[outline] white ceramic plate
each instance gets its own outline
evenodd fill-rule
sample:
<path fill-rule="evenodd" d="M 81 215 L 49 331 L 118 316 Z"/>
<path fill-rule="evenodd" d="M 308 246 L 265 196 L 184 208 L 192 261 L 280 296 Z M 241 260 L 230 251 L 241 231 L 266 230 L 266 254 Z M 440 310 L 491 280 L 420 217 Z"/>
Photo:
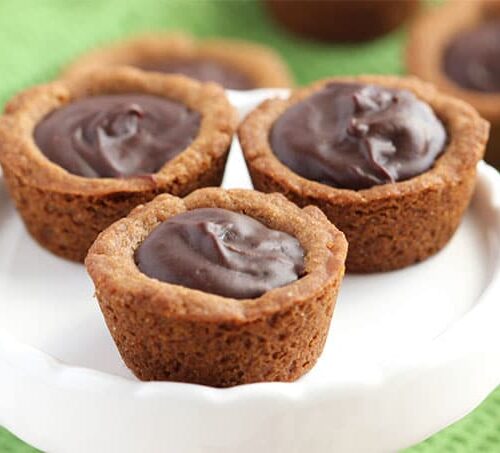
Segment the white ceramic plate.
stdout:
<path fill-rule="evenodd" d="M 404 270 L 376 275 L 345 277 L 325 351 L 314 369 L 295 383 L 262 383 L 223 389 L 176 383 L 139 383 L 124 366 L 106 328 L 93 293 L 93 287 L 82 266 L 59 259 L 39 247 L 25 231 L 3 188 L 0 193 L 0 423 L 28 442 L 48 452 L 158 453 L 298 453 L 389 452 L 414 444 L 466 414 L 500 383 L 500 328 L 500 176 L 491 168 L 481 163 L 474 201 L 452 242 L 435 257 Z M 250 183 L 238 144 L 234 143 L 227 169 L 226 187 L 249 187 Z M 232 100 L 245 112 L 263 98 L 274 92 L 263 91 L 247 94 L 231 93 Z"/>

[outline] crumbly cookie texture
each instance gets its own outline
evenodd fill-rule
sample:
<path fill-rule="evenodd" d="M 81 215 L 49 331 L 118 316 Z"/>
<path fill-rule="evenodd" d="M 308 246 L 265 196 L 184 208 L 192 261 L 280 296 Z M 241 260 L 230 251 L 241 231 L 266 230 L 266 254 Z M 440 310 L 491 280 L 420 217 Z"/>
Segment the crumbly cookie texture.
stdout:
<path fill-rule="evenodd" d="M 142 380 L 166 380 L 188 382 L 221 387 L 264 381 L 293 381 L 312 368 L 322 351 L 326 339 L 337 294 L 343 275 L 347 244 L 343 234 L 335 228 L 316 207 L 299 208 L 278 194 L 268 195 L 248 190 L 227 190 L 211 188 L 198 190 L 183 199 L 161 194 L 148 204 L 135 208 L 129 215 L 102 232 L 91 248 L 85 262 L 96 289 L 96 295 L 110 331 L 127 366 Z M 134 253 L 138 246 L 159 223 L 177 214 L 200 207 L 218 207 L 249 215 L 271 228 L 296 236 L 305 252 L 305 276 L 290 284 L 267 292 L 255 299 L 232 299 L 158 281 L 141 273 L 134 262 Z"/>
<path fill-rule="evenodd" d="M 490 21 L 495 18 L 500 21 L 500 2 L 484 0 L 472 1 L 463 1 L 447 2 L 442 5 L 428 8 L 422 12 L 412 24 L 409 31 L 409 38 L 405 53 L 406 65 L 410 73 L 435 85 L 440 91 L 461 99 L 473 106 L 481 116 L 491 123 L 491 129 L 485 159 L 500 169 L 500 93 L 487 93 L 474 91 L 463 88 L 449 78 L 443 70 L 443 57 L 445 49 L 455 36 L 461 32 L 471 29 L 483 22 Z"/>
<path fill-rule="evenodd" d="M 75 77 L 32 88 L 18 95 L 7 104 L 4 115 L 0 119 L 0 159 L 7 187 L 29 232 L 41 245 L 59 256 L 81 262 L 98 233 L 115 221 L 128 214 L 133 207 L 146 202 L 165 192 L 183 196 L 200 187 L 220 185 L 231 141 L 237 122 L 237 114 L 226 98 L 222 89 L 214 84 L 201 84 L 181 76 L 146 73 L 130 68 L 106 68 Z M 37 147 L 33 139 L 34 128 L 46 114 L 74 100 L 95 95 L 133 92 L 162 96 L 185 104 L 190 108 L 200 112 L 202 119 L 199 133 L 190 146 L 164 165 L 157 173 L 147 176 L 124 178 L 86 178 L 74 175 L 48 160 Z"/>
<path fill-rule="evenodd" d="M 81 56 L 64 70 L 63 76 L 74 76 L 95 68 L 105 66 L 127 65 L 132 66 L 150 61 L 157 61 L 173 59 L 205 59 L 217 61 L 239 71 L 250 79 L 257 88 L 289 87 L 293 85 L 293 78 L 285 62 L 274 50 L 265 46 L 239 40 L 219 39 L 212 39 L 198 40 L 184 33 L 152 33 L 135 37 L 107 46 L 93 50 Z"/>
<path fill-rule="evenodd" d="M 488 135 L 489 124 L 471 107 L 463 102 L 440 93 L 432 86 L 413 78 L 401 78 L 386 76 L 362 76 L 346 78 L 335 78 L 318 82 L 308 87 L 298 90 L 287 100 L 274 99 L 266 101 L 249 114 L 239 129 L 239 138 L 255 188 L 265 192 L 279 192 L 300 206 L 317 205 L 339 229 L 344 232 L 349 242 L 347 269 L 352 272 L 373 272 L 395 270 L 423 260 L 440 250 L 449 240 L 457 228 L 473 193 L 477 163 L 482 158 Z M 274 155 L 269 143 L 269 132 L 275 120 L 289 107 L 319 90 L 329 81 L 377 84 L 391 88 L 408 89 L 432 107 L 447 129 L 448 143 L 444 152 L 429 171 L 405 181 L 381 185 L 358 191 L 336 188 L 300 177 L 280 162 Z"/>

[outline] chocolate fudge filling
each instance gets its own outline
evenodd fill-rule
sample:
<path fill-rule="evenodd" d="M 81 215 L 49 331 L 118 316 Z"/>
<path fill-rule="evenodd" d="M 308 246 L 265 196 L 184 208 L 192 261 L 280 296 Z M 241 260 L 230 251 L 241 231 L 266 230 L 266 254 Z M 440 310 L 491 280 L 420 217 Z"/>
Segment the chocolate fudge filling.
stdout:
<path fill-rule="evenodd" d="M 454 38 L 445 50 L 443 61 L 443 68 L 448 77 L 464 88 L 482 92 L 500 92 L 500 20 L 484 23 L 475 28 L 462 32 Z"/>
<path fill-rule="evenodd" d="M 202 82 L 215 82 L 227 89 L 242 90 L 248 90 L 256 88 L 248 77 L 237 70 L 225 64 L 211 60 L 205 59 L 169 59 L 171 60 L 145 62 L 135 65 L 144 70 L 161 72 L 166 73 L 175 73 L 184 75 Z"/>
<path fill-rule="evenodd" d="M 188 109 L 185 105 L 157 96 L 138 94 L 120 94 L 89 97 L 72 103 L 48 114 L 35 128 L 34 136 L 36 144 L 47 158 L 73 174 L 89 178 L 138 176 L 155 173 L 168 161 L 188 147 L 197 135 L 200 127 L 201 117 L 199 113 Z"/>
<path fill-rule="evenodd" d="M 200 208 L 177 215 L 163 222 L 153 230 L 136 251 L 135 258 L 138 268 L 148 276 L 166 282 L 222 296 L 240 299 L 258 297 L 267 291 L 290 283 L 298 279 L 304 273 L 304 252 L 297 239 L 286 233 L 268 228 L 260 222 L 248 216 L 219 208 Z"/>
<path fill-rule="evenodd" d="M 376 185 L 396 182 L 411 178 L 428 170 L 443 151 L 446 140 L 446 131 L 428 104 L 417 99 L 410 91 L 390 89 L 379 86 L 348 83 L 329 83 L 324 88 L 286 110 L 274 124 L 270 134 L 271 148 L 280 161 L 299 175 L 334 187 L 350 189 L 365 189 Z"/>

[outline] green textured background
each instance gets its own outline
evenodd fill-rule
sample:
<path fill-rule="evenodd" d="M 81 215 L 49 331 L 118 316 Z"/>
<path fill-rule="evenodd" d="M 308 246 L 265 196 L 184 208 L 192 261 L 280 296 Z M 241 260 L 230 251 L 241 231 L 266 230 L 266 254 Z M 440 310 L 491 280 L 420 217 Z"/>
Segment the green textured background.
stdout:
<path fill-rule="evenodd" d="M 0 106 L 19 89 L 54 77 L 62 66 L 81 52 L 91 47 L 135 32 L 168 29 L 188 30 L 200 36 L 229 36 L 264 42 L 277 48 L 290 65 L 299 83 L 306 83 L 321 77 L 336 74 L 377 73 L 403 73 L 401 56 L 405 38 L 403 30 L 368 44 L 352 46 L 330 46 L 310 43 L 293 37 L 276 28 L 266 15 L 260 3 L 255 1 L 173 0 L 109 0 L 105 1 L 45 0 L 0 0 Z M 405 453 L 500 453 L 500 388 L 488 398 L 478 409 L 461 421 Z M 20 453 L 37 451 L 23 443 L 0 427 L 0 453 Z"/>

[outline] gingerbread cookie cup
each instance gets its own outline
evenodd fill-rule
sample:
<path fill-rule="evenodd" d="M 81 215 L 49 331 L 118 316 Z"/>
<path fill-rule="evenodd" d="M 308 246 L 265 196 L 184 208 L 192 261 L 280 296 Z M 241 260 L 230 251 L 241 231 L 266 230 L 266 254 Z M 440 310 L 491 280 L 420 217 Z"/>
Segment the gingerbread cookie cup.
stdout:
<path fill-rule="evenodd" d="M 201 84 L 181 76 L 151 74 L 128 68 L 110 68 L 77 77 L 32 88 L 18 95 L 7 104 L 4 115 L 0 119 L 0 159 L 7 187 L 31 235 L 43 246 L 59 256 L 81 262 L 99 232 L 129 212 L 133 207 L 150 200 L 160 193 L 166 192 L 182 196 L 200 187 L 220 185 L 229 148 L 237 120 L 236 113 L 227 100 L 222 89 L 214 84 Z M 89 178 L 75 175 L 49 160 L 36 145 L 33 132 L 41 120 L 54 111 L 75 101 L 100 95 L 109 95 L 122 93 L 147 94 L 177 102 L 200 114 L 200 125 L 197 135 L 188 147 L 166 163 L 154 174 L 116 178 L 103 177 Z"/>
<path fill-rule="evenodd" d="M 182 33 L 157 34 L 143 35 L 91 51 L 73 62 L 64 72 L 64 76 L 79 74 L 97 67 L 123 65 L 135 66 L 143 69 L 173 72 L 180 71 L 196 79 L 197 70 L 201 71 L 199 75 L 207 80 L 214 81 L 230 89 L 244 89 L 280 87 L 289 87 L 293 84 L 292 77 L 285 63 L 279 55 L 270 48 L 244 41 L 217 39 L 198 40 Z M 198 62 L 208 63 L 209 67 L 193 68 L 189 62 Z M 223 76 L 227 69 L 228 77 Z"/>
<path fill-rule="evenodd" d="M 346 234 L 349 244 L 349 252 L 346 265 L 349 272 L 373 272 L 397 269 L 425 259 L 442 248 L 453 235 L 470 200 L 474 187 L 477 162 L 481 159 L 488 134 L 488 125 L 475 110 L 463 102 L 441 94 L 432 87 L 413 78 L 401 78 L 385 76 L 362 76 L 349 78 L 337 78 L 321 81 L 295 92 L 286 100 L 274 99 L 264 102 L 248 116 L 239 128 L 239 138 L 255 188 L 265 192 L 279 192 L 300 206 L 317 205 L 337 227 Z M 418 176 L 399 182 L 378 185 L 362 190 L 340 189 L 300 177 L 277 159 L 270 145 L 270 132 L 274 123 L 288 108 L 322 89 L 330 82 L 371 84 L 389 88 L 409 90 L 418 98 L 430 105 L 447 130 L 448 142 L 441 156 L 437 158 L 432 168 Z"/>
<path fill-rule="evenodd" d="M 491 130 L 485 159 L 500 169 L 500 92 L 483 92 L 466 88 L 450 78 L 444 70 L 444 57 L 449 45 L 463 32 L 467 32 L 483 24 L 490 23 L 495 20 L 500 22 L 500 3 L 493 1 L 479 1 L 449 1 L 440 6 L 427 8 L 414 22 L 411 27 L 406 52 L 406 62 L 409 72 L 436 85 L 439 90 L 464 100 L 473 106 L 479 113 L 483 117 L 491 123 Z M 489 47 L 496 44 L 486 42 L 484 46 Z M 462 66 L 467 63 L 462 60 Z M 480 75 L 477 68 L 476 75 Z"/>
<path fill-rule="evenodd" d="M 188 382 L 221 387 L 261 381 L 293 381 L 312 368 L 322 351 L 327 335 L 336 297 L 343 275 L 347 244 L 343 234 L 327 221 L 326 217 L 315 207 L 298 208 L 279 194 L 268 195 L 248 190 L 201 189 L 182 199 L 163 194 L 146 205 L 138 207 L 125 218 L 115 223 L 101 234 L 91 248 L 85 262 L 96 289 L 96 295 L 110 331 L 127 366 L 142 380 L 166 380 Z M 304 276 L 285 286 L 273 289 L 254 299 L 233 299 L 159 281 L 143 274 L 135 264 L 134 253 L 155 227 L 170 217 L 198 208 L 221 208 L 250 216 L 268 227 L 290 234 L 299 241 L 304 251 Z"/>

